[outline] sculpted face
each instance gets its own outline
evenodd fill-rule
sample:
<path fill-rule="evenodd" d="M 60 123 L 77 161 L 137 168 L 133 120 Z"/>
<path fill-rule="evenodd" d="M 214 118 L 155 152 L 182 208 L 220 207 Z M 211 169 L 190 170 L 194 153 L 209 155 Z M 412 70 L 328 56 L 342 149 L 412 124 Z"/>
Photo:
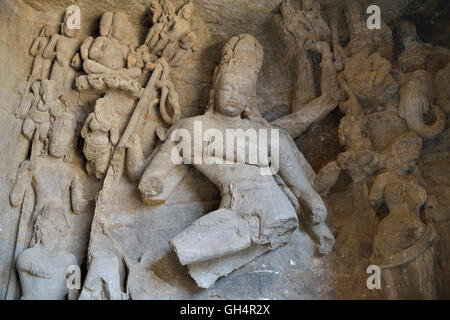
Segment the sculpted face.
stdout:
<path fill-rule="evenodd" d="M 216 112 L 231 117 L 239 116 L 244 110 L 247 104 L 253 88 L 252 81 L 248 78 L 241 74 L 227 72 L 219 77 L 216 81 L 214 90 L 215 106 Z"/>
<path fill-rule="evenodd" d="M 56 123 L 53 124 L 51 130 L 49 137 L 49 154 L 56 158 L 61 158 L 65 156 L 72 141 L 74 133 L 73 129 L 72 120 L 55 120 Z"/>

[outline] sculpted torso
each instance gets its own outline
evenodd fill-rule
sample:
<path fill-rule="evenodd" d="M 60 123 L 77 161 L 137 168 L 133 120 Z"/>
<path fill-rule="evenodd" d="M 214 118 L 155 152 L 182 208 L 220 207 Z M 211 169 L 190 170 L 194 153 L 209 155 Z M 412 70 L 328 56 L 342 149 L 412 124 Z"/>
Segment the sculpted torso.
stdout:
<path fill-rule="evenodd" d="M 61 59 L 57 62 L 64 64 L 62 67 L 70 67 L 70 62 L 73 57 L 78 50 L 80 44 L 80 40 L 62 35 L 56 35 L 52 35 L 56 38 L 56 45 L 55 50 L 57 54 L 57 59 Z"/>
<path fill-rule="evenodd" d="M 73 179 L 73 174 L 71 168 L 68 164 L 64 163 L 62 159 L 57 159 L 49 157 L 47 158 L 39 158 L 31 164 L 32 184 L 36 191 L 36 209 L 38 210 L 50 203 L 54 203 L 63 206 Z"/>
<path fill-rule="evenodd" d="M 274 182 L 273 177 L 268 178 L 260 174 L 260 169 L 263 165 L 260 161 L 256 163 L 249 162 L 249 157 L 250 149 L 258 150 L 262 146 L 249 146 L 249 139 L 245 139 L 245 159 L 238 160 L 238 155 L 242 157 L 238 150 L 237 143 L 233 143 L 233 148 L 230 152 L 226 145 L 227 136 L 226 131 L 239 129 L 245 131 L 249 129 L 256 130 L 258 129 L 255 124 L 246 119 L 237 118 L 229 119 L 217 114 L 207 114 L 182 121 L 178 128 L 188 130 L 193 138 L 196 133 L 194 129 L 195 122 L 201 122 L 203 136 L 207 130 L 212 129 L 220 131 L 223 138 L 222 154 L 215 153 L 211 145 L 214 141 L 214 136 L 203 141 L 202 149 L 192 148 L 191 158 L 186 160 L 186 155 L 183 155 L 184 160 L 190 162 L 201 172 L 220 188 L 222 184 L 231 182 L 256 180 L 267 183 Z M 230 158 L 237 160 L 227 166 L 227 151 L 234 155 Z M 195 163 L 195 157 L 203 160 L 201 164 Z M 268 135 L 268 142 L 270 142 L 270 132 Z M 270 151 L 269 143 L 266 150 Z M 219 160 L 224 164 L 217 164 Z"/>
<path fill-rule="evenodd" d="M 16 264 L 19 274 L 23 293 L 22 300 L 63 300 L 66 296 L 68 292 L 68 288 L 66 282 L 66 270 L 71 265 L 77 265 L 77 260 L 73 255 L 65 252 L 58 252 L 54 254 L 45 253 L 39 246 L 28 249 L 17 259 Z"/>

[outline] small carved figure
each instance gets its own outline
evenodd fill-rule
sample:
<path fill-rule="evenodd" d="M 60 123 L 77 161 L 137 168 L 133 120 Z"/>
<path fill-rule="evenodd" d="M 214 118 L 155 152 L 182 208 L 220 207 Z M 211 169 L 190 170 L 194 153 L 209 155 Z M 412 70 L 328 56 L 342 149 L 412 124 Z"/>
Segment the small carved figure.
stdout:
<path fill-rule="evenodd" d="M 166 56 L 168 51 L 174 50 L 170 47 L 178 45 L 178 41 L 190 30 L 190 21 L 193 9 L 192 1 L 188 1 L 177 13 L 170 22 L 171 26 L 166 34 L 162 33 L 160 35 L 160 39 L 154 47 L 153 52 L 158 55 L 163 56 L 167 59 L 170 60 L 168 56 Z"/>
<path fill-rule="evenodd" d="M 64 107 L 58 96 L 59 93 L 57 85 L 55 81 L 45 79 L 40 81 L 35 81 L 32 86 L 33 92 L 35 93 L 35 97 L 32 102 L 31 107 L 27 114 L 27 115 L 22 124 L 22 134 L 29 140 L 33 140 L 32 151 L 32 156 L 39 156 L 47 143 L 48 130 L 49 130 L 52 117 L 52 112 L 58 112 L 62 111 Z"/>
<path fill-rule="evenodd" d="M 99 90 L 112 89 L 117 89 L 126 91 L 138 98 L 143 91 L 137 80 L 142 74 L 141 67 L 137 65 L 135 48 L 129 44 L 128 37 L 129 24 L 127 14 L 120 12 L 105 12 L 102 17 L 100 23 L 100 36 L 96 38 L 89 37 L 84 40 L 80 48 L 80 56 L 83 61 L 82 66 L 87 75 L 81 75 L 76 80 L 76 85 L 78 90 L 95 89 Z"/>
<path fill-rule="evenodd" d="M 80 49 L 81 57 L 83 60 L 83 69 L 88 74 L 102 74 L 115 73 L 120 70 L 128 74 L 134 78 L 141 74 L 135 69 L 126 70 L 127 60 L 130 50 L 126 42 L 126 38 L 129 27 L 129 23 L 126 14 L 119 12 L 105 12 L 102 17 L 100 23 L 100 36 L 95 39 L 91 37 L 86 38 L 83 42 Z"/>
<path fill-rule="evenodd" d="M 66 270 L 69 265 L 79 265 L 76 259 L 71 253 L 64 251 L 65 240 L 71 229 L 70 220 L 67 210 L 66 199 L 70 198 L 72 211 L 77 214 L 86 211 L 89 201 L 83 198 L 82 172 L 75 166 L 64 162 L 64 158 L 74 138 L 75 126 L 73 115 L 66 113 L 58 113 L 50 128 L 49 137 L 49 155 L 22 162 L 16 180 L 13 185 L 10 197 L 13 206 L 19 206 L 23 200 L 25 191 L 31 186 L 35 195 L 35 203 L 32 215 L 32 221 L 34 221 L 34 231 L 30 247 L 21 253 L 16 261 L 16 267 L 19 274 L 22 290 L 22 299 L 64 299 L 68 292 L 66 281 Z"/>
<path fill-rule="evenodd" d="M 145 45 L 148 49 L 147 55 L 154 57 L 164 57 L 171 66 L 179 66 L 189 56 L 192 51 L 195 51 L 197 39 L 195 34 L 190 31 L 190 21 L 193 9 L 193 2 L 189 0 L 180 8 L 176 14 L 173 6 L 165 1 L 157 2 L 153 3 L 151 8 L 153 12 L 153 20 L 154 24 L 148 33 L 145 41 Z"/>
<path fill-rule="evenodd" d="M 395 103 L 395 96 L 398 91 L 398 83 L 391 74 L 392 65 L 389 61 L 381 56 L 379 52 L 374 52 L 374 46 L 369 44 L 357 52 L 354 56 L 350 57 L 346 56 L 344 52 L 342 52 L 345 68 L 343 73 L 350 88 L 355 94 L 363 105 L 370 104 L 377 104 L 385 106 L 390 106 Z"/>
<path fill-rule="evenodd" d="M 151 0 L 150 3 L 150 8 L 153 14 L 152 18 L 153 24 L 152 28 L 150 29 L 145 40 L 145 43 L 150 50 L 155 51 L 155 48 L 162 37 L 166 35 L 171 25 L 171 22 L 176 15 L 174 6 L 169 1 L 165 0 Z"/>
<path fill-rule="evenodd" d="M 38 38 L 35 39 L 30 50 L 30 54 L 34 57 L 33 65 L 31 74 L 27 82 L 27 88 L 30 88 L 34 81 L 48 79 L 50 72 L 52 60 L 46 59 L 43 57 L 43 53 L 47 46 L 49 42 L 52 35 L 52 30 L 49 25 L 45 25 L 42 29 Z"/>
<path fill-rule="evenodd" d="M 301 8 L 291 0 L 284 0 L 281 5 L 279 14 L 274 17 L 279 32 L 282 39 L 288 48 L 289 55 L 298 51 L 311 50 L 316 50 L 316 43 L 320 41 L 327 41 L 331 35 L 331 31 L 327 24 L 323 19 L 320 12 L 320 3 L 309 0 L 302 0 L 302 8 Z"/>
<path fill-rule="evenodd" d="M 363 109 L 359 103 L 357 97 L 350 89 L 348 85 L 342 77 L 339 77 L 341 86 L 346 92 L 349 98 L 346 102 L 340 105 L 341 110 L 345 113 L 345 117 L 341 118 L 338 131 L 340 144 L 346 147 L 346 151 L 338 155 L 337 162 L 344 169 L 348 169 L 351 176 L 354 182 L 358 182 L 371 175 L 376 171 L 375 151 L 371 140 L 368 134 L 367 121 Z"/>
<path fill-rule="evenodd" d="M 173 52 L 170 53 L 170 64 L 174 67 L 180 66 L 192 53 L 197 50 L 196 43 L 197 45 L 198 39 L 194 32 L 189 32 L 184 36 L 182 37 L 179 43 L 179 48 Z"/>
<path fill-rule="evenodd" d="M 434 74 L 443 67 L 450 63 L 450 50 L 446 48 L 435 46 L 422 42 L 418 36 L 415 24 L 413 22 L 406 20 L 401 20 L 398 24 L 396 33 L 399 40 L 399 43 L 402 51 L 398 59 L 399 65 L 402 71 L 408 73 L 420 70 L 426 70 Z"/>
<path fill-rule="evenodd" d="M 58 84 L 59 92 L 59 96 L 64 97 L 72 87 L 76 74 L 75 69 L 71 66 L 73 57 L 74 57 L 80 46 L 80 40 L 75 37 L 76 33 L 76 29 L 72 29 L 67 26 L 67 21 L 70 17 L 70 13 L 66 12 L 62 23 L 61 24 L 61 34 L 53 34 L 47 46 L 42 54 L 43 58 L 53 61 L 50 77 L 50 80 L 54 80 Z"/>
<path fill-rule="evenodd" d="M 366 19 L 363 14 L 362 5 L 356 0 L 345 1 L 345 15 L 351 38 L 345 49 L 347 56 L 353 56 L 362 49 L 367 46 L 373 46 L 375 52 L 379 52 L 380 56 L 392 63 L 393 63 L 394 53 L 394 45 L 392 31 L 381 17 L 381 29 L 368 29 Z"/>
<path fill-rule="evenodd" d="M 96 101 L 95 110 L 87 118 L 81 131 L 81 135 L 85 140 L 83 151 L 88 161 L 86 165 L 87 172 L 91 175 L 95 175 L 98 179 L 102 179 L 108 167 L 111 156 L 112 146 L 117 144 L 119 139 L 119 131 L 114 121 L 115 112 L 112 106 L 105 104 L 105 99 L 103 98 Z"/>

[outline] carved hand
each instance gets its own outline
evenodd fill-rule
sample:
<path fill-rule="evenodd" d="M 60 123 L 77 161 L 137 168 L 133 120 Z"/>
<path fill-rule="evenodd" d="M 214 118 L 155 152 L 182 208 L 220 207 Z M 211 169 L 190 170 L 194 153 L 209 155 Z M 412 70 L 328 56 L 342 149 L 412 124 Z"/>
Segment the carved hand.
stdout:
<path fill-rule="evenodd" d="M 156 177 L 144 177 L 146 178 L 142 179 L 139 185 L 138 189 L 140 190 L 142 197 L 143 202 L 150 205 L 156 205 L 161 203 L 165 201 L 162 200 L 152 199 L 163 192 L 163 184 L 160 178 Z"/>
<path fill-rule="evenodd" d="M 61 54 L 57 53 L 56 54 L 56 60 L 58 64 L 62 67 L 65 67 L 66 63 L 65 63 L 64 59 Z"/>
<path fill-rule="evenodd" d="M 315 224 L 324 222 L 327 216 L 327 210 L 325 206 L 323 205 L 317 205 L 319 206 L 315 206 L 312 211 L 312 222 Z"/>
<path fill-rule="evenodd" d="M 71 61 L 71 67 L 75 69 L 75 70 L 79 70 L 81 67 L 81 61 L 80 54 L 78 53 L 75 55 L 74 56 Z"/>
<path fill-rule="evenodd" d="M 320 223 L 311 227 L 311 230 L 314 235 L 318 240 L 320 244 L 319 247 L 319 252 L 322 254 L 327 254 L 331 251 L 333 246 L 335 242 L 335 239 L 332 233 L 324 222 Z"/>

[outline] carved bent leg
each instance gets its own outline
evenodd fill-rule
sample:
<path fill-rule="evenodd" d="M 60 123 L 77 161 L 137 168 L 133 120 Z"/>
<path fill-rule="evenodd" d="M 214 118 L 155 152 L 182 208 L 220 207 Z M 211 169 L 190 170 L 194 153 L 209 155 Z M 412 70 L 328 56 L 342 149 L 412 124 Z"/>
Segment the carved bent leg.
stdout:
<path fill-rule="evenodd" d="M 336 183 L 342 170 L 336 161 L 331 161 L 319 170 L 315 180 L 315 189 L 322 197 L 326 196 Z"/>
<path fill-rule="evenodd" d="M 40 156 L 41 155 L 44 148 L 44 142 L 40 137 L 39 131 L 37 129 L 34 134 L 34 136 L 31 148 L 31 154 L 30 159 L 34 159 Z"/>
<path fill-rule="evenodd" d="M 22 124 L 22 133 L 25 137 L 27 140 L 31 140 L 33 137 L 34 133 L 36 130 L 36 125 L 34 121 L 29 117 L 26 117 Z"/>
<path fill-rule="evenodd" d="M 40 56 L 36 56 L 34 60 L 33 65 L 32 72 L 27 82 L 27 90 L 30 88 L 34 81 L 43 79 L 46 79 L 41 77 L 43 72 L 42 73 L 44 62 L 45 60 Z"/>
<path fill-rule="evenodd" d="M 67 95 L 73 84 L 76 76 L 76 72 L 70 65 L 70 61 L 68 61 L 68 66 L 62 67 L 57 63 L 53 63 L 52 71 L 51 73 L 50 80 L 54 80 L 58 85 L 58 89 L 59 91 L 57 96 L 63 98 Z"/>
<path fill-rule="evenodd" d="M 100 150 L 99 154 L 95 160 L 95 174 L 98 179 L 103 179 L 109 164 L 111 155 L 111 147 L 109 144 L 108 147 L 103 150 Z"/>
<path fill-rule="evenodd" d="M 22 96 L 20 103 L 15 113 L 16 117 L 21 119 L 25 118 L 28 113 L 31 107 L 32 101 L 34 97 L 33 93 L 30 92 L 24 89 L 24 91 L 19 91 Z"/>
<path fill-rule="evenodd" d="M 251 244 L 250 232 L 248 223 L 235 212 L 227 209 L 222 208 L 212 212 L 197 220 L 190 226 L 174 238 L 170 243 L 177 255 L 181 264 L 184 265 L 201 262 L 231 254 L 248 248 Z"/>
<path fill-rule="evenodd" d="M 95 74 L 114 73 L 114 70 L 113 70 L 98 63 L 92 60 L 88 59 L 83 62 L 83 70 L 88 74 Z"/>
<path fill-rule="evenodd" d="M 123 294 L 121 290 L 119 266 L 119 262 L 117 257 L 104 252 L 98 251 L 95 256 L 93 256 L 89 266 L 88 274 L 87 274 L 79 300 L 97 300 L 101 299 L 116 300 L 122 300 Z"/>
<path fill-rule="evenodd" d="M 152 53 L 157 54 L 162 52 L 169 42 L 169 39 L 165 38 L 161 36 L 161 37 L 158 41 L 155 47 L 153 48 Z"/>

